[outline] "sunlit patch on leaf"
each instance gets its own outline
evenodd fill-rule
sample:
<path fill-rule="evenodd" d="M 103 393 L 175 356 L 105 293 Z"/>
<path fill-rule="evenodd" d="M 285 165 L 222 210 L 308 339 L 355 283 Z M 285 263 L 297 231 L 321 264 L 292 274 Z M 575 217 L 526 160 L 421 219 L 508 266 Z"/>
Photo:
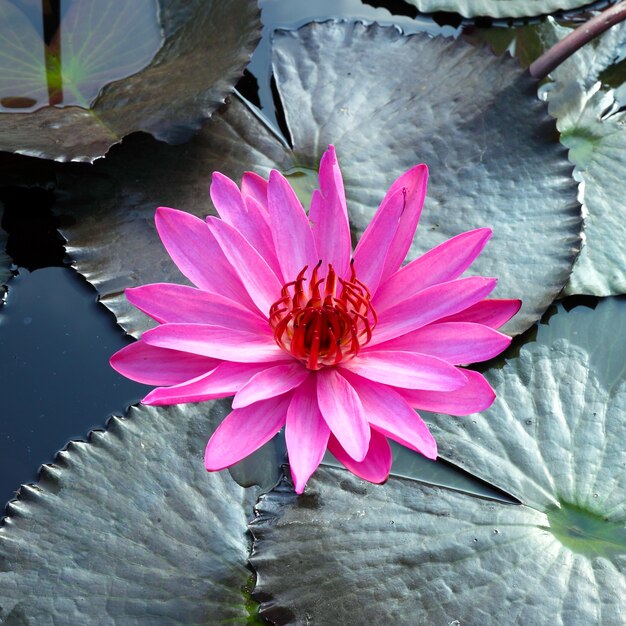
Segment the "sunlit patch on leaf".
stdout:
<path fill-rule="evenodd" d="M 252 561 L 259 574 L 257 591 L 263 600 L 262 614 L 278 624 L 307 619 L 316 622 L 381 622 L 391 617 L 398 623 L 546 623 L 619 623 L 626 609 L 626 510 L 623 444 L 626 434 L 626 370 L 623 358 L 626 348 L 626 300 L 602 300 L 595 310 L 579 306 L 568 313 L 562 307 L 504 367 L 490 369 L 487 375 L 498 394 L 495 404 L 481 414 L 462 418 L 434 415 L 431 422 L 443 455 L 520 498 L 522 506 L 499 503 L 391 478 L 385 486 L 371 486 L 335 469 L 320 470 L 301 499 L 282 488 L 262 497 L 252 529 L 256 539 Z M 288 575 L 297 566 L 298 580 Z"/>
<path fill-rule="evenodd" d="M 142 129 L 165 141 L 180 142 L 185 140 L 219 107 L 239 76 L 257 41 L 260 28 L 256 4 L 249 0 L 171 3 L 160 0 L 143 0 L 131 3 L 120 0 L 102 3 L 75 2 L 61 4 L 56 31 L 45 42 L 41 14 L 27 16 L 10 3 L 4 3 L 0 9 L 0 18 L 5 26 L 0 37 L 0 149 L 59 160 L 93 161 L 129 133 Z"/>
<path fill-rule="evenodd" d="M 91 623 L 96 615 L 100 622 L 144 624 L 189 623 L 199 624 L 244 623 L 250 614 L 249 597 L 244 592 L 250 573 L 246 566 L 249 544 L 245 529 L 257 492 L 239 487 L 226 472 L 207 474 L 202 459 L 206 436 L 215 425 L 206 404 L 165 409 L 131 408 L 127 419 L 112 418 L 106 432 L 93 431 L 88 442 L 74 442 L 58 455 L 54 465 L 43 467 L 38 485 L 22 487 L 18 500 L 10 504 L 4 525 L 0 530 L 0 622 L 9 623 L 19 615 L 24 623 Z"/>
<path fill-rule="evenodd" d="M 3 61 L 0 71 L 0 112 L 11 112 L 15 109 L 34 109 L 49 105 L 63 106 L 76 105 L 89 109 L 100 89 L 108 83 L 124 78 L 144 68 L 152 59 L 162 43 L 158 21 L 156 0 L 141 0 L 131 3 L 114 0 L 98 6 L 92 3 L 70 2 L 63 6 L 63 16 L 58 16 L 58 26 L 49 43 L 45 43 L 41 23 L 38 30 L 26 14 L 10 3 L 4 3 L 0 8 L 0 17 L 4 26 L 0 39 L 0 57 Z M 40 23 L 44 16 L 38 14 Z"/>

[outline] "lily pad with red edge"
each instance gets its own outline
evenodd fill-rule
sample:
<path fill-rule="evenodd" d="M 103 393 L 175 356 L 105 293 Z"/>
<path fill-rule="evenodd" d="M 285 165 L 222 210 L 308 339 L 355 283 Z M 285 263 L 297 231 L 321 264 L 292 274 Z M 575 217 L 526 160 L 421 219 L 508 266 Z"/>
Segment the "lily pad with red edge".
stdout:
<path fill-rule="evenodd" d="M 203 453 L 207 436 L 218 422 L 206 406 L 191 405 L 162 409 L 149 407 L 131 408 L 126 418 L 111 418 L 105 431 L 93 431 L 87 442 L 74 442 L 57 455 L 54 464 L 42 468 L 39 483 L 21 488 L 18 499 L 12 502 L 0 531 L 0 623 L 60 623 L 83 624 L 98 622 L 145 624 L 191 623 L 196 624 L 245 623 L 250 615 L 246 593 L 250 572 L 246 565 L 250 545 L 246 529 L 258 491 L 239 487 L 226 472 L 209 474 L 204 470 Z"/>
<path fill-rule="evenodd" d="M 184 2 L 114 0 L 106 3 L 72 2 L 57 16 L 58 28 L 48 43 L 44 41 L 42 30 L 11 3 L 4 3 L 0 9 L 0 17 L 5 26 L 0 36 L 0 150 L 64 161 L 93 161 L 128 134 L 142 130 L 162 140 L 177 143 L 186 141 L 223 102 L 242 72 L 260 36 L 259 10 L 253 0 L 219 0 Z"/>
<path fill-rule="evenodd" d="M 626 347 L 625 300 L 610 299 L 600 302 L 595 310 L 583 307 L 560 311 L 539 327 L 536 339 L 522 346 L 518 355 L 486 373 L 499 395 L 492 408 L 464 419 L 435 415 L 432 424 L 442 455 L 520 498 L 522 505 L 506 504 L 392 478 L 383 486 L 373 486 L 336 469 L 322 469 L 310 480 L 308 491 L 299 499 L 285 486 L 261 498 L 257 518 L 251 527 L 255 540 L 251 561 L 258 574 L 257 594 L 262 603 L 261 614 L 277 625 L 308 620 L 317 623 L 370 623 L 391 620 L 397 623 L 452 623 L 491 624 L 620 623 L 626 607 L 626 486 L 623 445 L 626 434 L 626 371 L 623 358 Z"/>
<path fill-rule="evenodd" d="M 431 173 L 425 207 L 409 259 L 466 230 L 489 225 L 495 234 L 470 273 L 500 277 L 495 297 L 523 299 L 523 309 L 504 330 L 515 335 L 537 320 L 565 285 L 579 247 L 581 212 L 565 151 L 555 140 L 554 123 L 535 95 L 534 83 L 513 60 L 494 57 L 490 52 L 460 42 L 421 35 L 403 36 L 394 28 L 329 22 L 275 35 L 274 70 L 293 146 L 263 123 L 253 108 L 237 97 L 184 147 L 165 146 L 145 137 L 132 137 L 92 168 L 59 167 L 59 213 L 75 220 L 62 231 L 75 266 L 98 290 L 105 305 L 112 309 L 123 328 L 137 337 L 150 323 L 124 300 L 123 288 L 151 282 L 184 281 L 161 246 L 152 222 L 157 205 L 176 207 L 203 217 L 211 210 L 208 191 L 213 169 L 238 181 L 247 169 L 266 176 L 273 167 L 294 177 L 316 170 L 323 150 L 334 142 L 344 176 L 353 233 L 357 239 L 395 178 L 418 162 L 427 162 Z"/>

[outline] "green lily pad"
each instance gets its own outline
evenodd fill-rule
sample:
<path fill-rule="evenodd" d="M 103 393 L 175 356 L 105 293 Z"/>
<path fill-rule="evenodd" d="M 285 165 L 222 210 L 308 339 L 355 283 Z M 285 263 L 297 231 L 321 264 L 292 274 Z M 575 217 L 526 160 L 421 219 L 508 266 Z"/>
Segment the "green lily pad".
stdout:
<path fill-rule="evenodd" d="M 94 161 L 130 132 L 143 130 L 162 140 L 176 142 L 186 141 L 222 103 L 241 73 L 259 37 L 260 25 L 256 4 L 251 0 L 221 0 L 182 2 L 163 0 L 140 0 L 131 3 L 120 0 L 94 4 L 74 0 L 64 11 L 55 35 L 47 46 L 44 42 L 42 32 L 34 27 L 29 17 L 10 3 L 2 3 L 0 18 L 5 26 L 0 39 L 0 149 L 60 161 Z"/>
<path fill-rule="evenodd" d="M 152 222 L 156 206 L 167 205 L 205 216 L 210 206 L 208 191 L 212 170 L 219 170 L 237 181 L 246 169 L 266 175 L 272 167 L 281 170 L 305 190 L 316 184 L 315 170 L 326 145 L 334 142 L 342 167 L 354 235 L 360 236 L 393 180 L 416 163 L 426 162 L 431 170 L 429 190 L 419 232 L 407 258 L 412 258 L 460 232 L 483 226 L 492 226 L 494 238 L 473 267 L 471 273 L 500 276 L 496 297 L 521 297 L 525 306 L 505 330 L 518 334 L 539 318 L 565 285 L 578 250 L 581 215 L 564 150 L 554 139 L 553 122 L 534 94 L 534 84 L 512 59 L 496 59 L 490 52 L 459 42 L 421 35 L 403 36 L 395 28 L 326 22 L 275 35 L 274 71 L 293 147 L 261 121 L 253 109 L 237 97 L 184 148 L 161 145 L 145 137 L 132 137 L 92 168 L 61 168 L 58 212 L 74 222 L 62 229 L 76 267 L 98 290 L 104 303 L 114 311 L 121 326 L 135 336 L 148 327 L 146 319 L 124 301 L 123 288 L 149 282 L 183 280 L 160 245 Z"/>
<path fill-rule="evenodd" d="M 570 161 L 575 164 L 574 178 L 582 183 L 579 195 L 585 207 L 584 244 L 564 291 L 565 295 L 579 294 L 603 296 L 626 294 L 626 250 L 622 243 L 626 238 L 626 225 L 623 219 L 626 191 L 623 173 L 626 166 L 626 113 L 622 110 L 626 93 L 626 24 L 618 24 L 582 48 L 553 71 L 549 77 L 553 80 L 541 87 L 542 96 L 549 101 L 549 112 L 556 118 L 562 142 L 569 150 Z M 551 18 L 544 23 L 508 29 L 473 29 L 468 38 L 476 43 L 487 42 L 498 54 L 510 49 L 525 67 L 541 54 L 571 32 L 571 28 L 560 25 Z"/>
<path fill-rule="evenodd" d="M 626 53 L 626 24 L 618 24 L 592 44 L 585 46 L 552 73 L 555 82 L 548 87 L 547 96 L 551 112 L 557 119 L 562 143 L 568 147 L 570 159 L 576 166 L 576 177 L 583 182 L 582 195 L 587 212 L 585 220 L 585 242 L 565 291 L 566 294 L 614 295 L 626 293 L 626 250 L 623 243 L 626 239 L 626 224 L 623 217 L 626 206 L 626 181 L 624 177 L 626 166 L 626 114 L 616 102 L 616 92 L 602 81 L 609 71 Z M 547 45 L 553 44 L 572 30 L 550 22 L 541 28 Z M 612 79 L 616 85 L 618 75 L 613 75 Z"/>
<path fill-rule="evenodd" d="M 188 624 L 245 623 L 249 615 L 245 590 L 251 572 L 245 567 L 250 544 L 245 529 L 257 493 L 239 487 L 226 472 L 208 474 L 203 467 L 203 453 L 206 438 L 217 422 L 205 406 L 190 405 L 162 410 L 149 407 L 131 408 L 127 418 L 111 418 L 106 431 L 94 431 L 87 442 L 74 442 L 58 455 L 54 465 L 43 466 L 38 484 L 22 487 L 18 499 L 8 505 L 8 516 L 0 530 L 0 624 L 93 623 L 95 615 L 100 623 L 149 624 Z"/>
<path fill-rule="evenodd" d="M 620 624 L 626 609 L 626 464 L 624 454 L 626 395 L 626 300 L 601 301 L 596 310 L 578 307 L 568 313 L 561 309 L 514 358 L 487 374 L 499 397 L 485 413 L 465 418 L 433 417 L 433 430 L 444 456 L 516 495 L 525 505 L 509 505 L 391 478 L 384 486 L 369 485 L 338 469 L 318 470 L 305 494 L 298 499 L 286 485 L 262 498 L 252 530 L 256 540 L 251 561 L 258 574 L 257 595 L 263 601 L 261 613 L 275 623 L 357 623 L 498 624 Z"/>
<path fill-rule="evenodd" d="M 404 0 L 409 4 L 413 4 L 420 12 L 433 12 L 442 11 L 458 13 L 465 17 L 488 16 L 494 18 L 505 18 L 530 17 L 549 14 L 556 11 L 577 9 L 590 3 L 583 0 Z"/>

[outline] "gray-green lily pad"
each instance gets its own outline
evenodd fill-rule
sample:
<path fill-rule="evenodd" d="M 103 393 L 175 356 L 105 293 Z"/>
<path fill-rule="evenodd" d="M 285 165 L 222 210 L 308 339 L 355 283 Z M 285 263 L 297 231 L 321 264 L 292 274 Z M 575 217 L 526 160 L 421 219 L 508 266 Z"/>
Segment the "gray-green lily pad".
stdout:
<path fill-rule="evenodd" d="M 91 623 L 144 624 L 189 624 L 244 623 L 250 615 L 244 590 L 251 572 L 245 567 L 250 546 L 245 528 L 257 493 L 238 486 L 226 472 L 209 474 L 204 470 L 203 452 L 206 439 L 217 422 L 205 404 L 159 409 L 149 407 L 131 408 L 127 418 L 111 418 L 106 431 L 94 431 L 87 442 L 75 442 L 59 453 L 53 465 L 42 467 L 40 481 L 35 485 L 22 487 L 18 499 L 8 505 L 8 516 L 0 530 L 0 624 L 86 624 Z"/>
<path fill-rule="evenodd" d="M 601 82 L 606 74 L 626 53 L 626 25 L 618 24 L 592 44 L 586 45 L 551 74 L 555 82 L 548 86 L 547 97 L 551 112 L 557 119 L 562 143 L 570 149 L 569 158 L 576 166 L 576 177 L 583 182 L 582 195 L 587 212 L 585 219 L 585 242 L 565 291 L 566 294 L 616 295 L 626 293 L 626 222 L 623 216 L 626 209 L 626 114 L 616 101 L 615 91 Z M 553 44 L 572 30 L 550 22 L 542 26 L 542 33 L 547 45 Z"/>
<path fill-rule="evenodd" d="M 183 148 L 161 145 L 144 137 L 132 137 L 92 168 L 61 168 L 58 212 L 75 222 L 62 229 L 76 267 L 98 290 L 104 303 L 114 311 L 121 326 L 137 336 L 149 324 L 123 300 L 123 288 L 149 282 L 182 280 L 160 245 L 152 222 L 156 206 L 167 205 L 204 215 L 210 210 L 208 191 L 212 170 L 219 170 L 237 181 L 247 169 L 266 175 L 272 167 L 287 173 L 295 183 L 312 178 L 327 144 L 334 142 L 343 171 L 352 226 L 357 236 L 363 231 L 393 180 L 416 163 L 427 162 L 431 171 L 429 191 L 417 236 L 408 256 L 412 258 L 462 231 L 491 225 L 495 236 L 472 269 L 472 273 L 500 277 L 496 297 L 522 298 L 523 309 L 505 329 L 518 334 L 539 318 L 566 283 L 579 246 L 581 215 L 565 151 L 555 139 L 554 124 L 535 95 L 534 85 L 513 60 L 499 58 L 461 42 L 418 35 L 405 37 L 393 28 L 329 22 L 275 35 L 274 69 L 293 148 L 267 125 L 238 97 L 219 115 L 215 115 L 197 136 Z"/>
<path fill-rule="evenodd" d="M 48 44 L 26 14 L 10 3 L 2 3 L 0 17 L 4 26 L 0 38 L 0 149 L 28 155 L 65 161 L 91 161 L 103 155 L 127 134 L 143 130 L 162 140 L 176 143 L 187 140 L 224 101 L 248 61 L 260 34 L 258 9 L 252 0 L 219 0 L 184 2 L 165 0 L 112 1 L 103 3 L 87 3 L 75 0 L 64 7 L 56 34 Z"/>
<path fill-rule="evenodd" d="M 494 18 L 503 18 L 530 17 L 549 14 L 556 11 L 577 9 L 590 3 L 583 0 L 405 0 L 408 4 L 412 4 L 422 12 L 433 12 L 442 11 L 458 13 L 465 17 L 488 16 Z"/>
<path fill-rule="evenodd" d="M 251 528 L 256 539 L 251 561 L 258 573 L 257 595 L 263 601 L 261 613 L 275 623 L 348 623 L 507 624 L 620 624 L 626 609 L 626 460 L 624 453 L 626 398 L 626 300 L 601 301 L 596 310 L 578 307 L 568 313 L 561 309 L 515 357 L 487 374 L 499 395 L 494 405 L 482 414 L 463 418 L 433 416 L 433 428 L 443 455 L 519 497 L 523 505 L 505 504 L 391 478 L 384 486 L 372 486 L 338 469 L 319 469 L 300 499 L 284 486 L 260 499 L 257 518 Z"/>
<path fill-rule="evenodd" d="M 556 118 L 562 142 L 569 150 L 569 158 L 575 165 L 574 178 L 581 183 L 579 196 L 585 207 L 584 244 L 564 291 L 565 295 L 581 294 L 602 296 L 626 294 L 626 225 L 623 216 L 626 205 L 626 185 L 623 173 L 626 167 L 626 114 L 623 110 L 623 102 L 626 91 L 626 43 L 626 25 L 618 24 L 582 48 L 553 71 L 550 76 L 551 81 L 541 87 L 542 96 L 549 101 L 549 112 Z M 487 42 L 498 54 L 510 49 L 525 67 L 573 30 L 548 18 L 544 23 L 508 29 L 473 29 L 468 38 L 475 42 Z"/>

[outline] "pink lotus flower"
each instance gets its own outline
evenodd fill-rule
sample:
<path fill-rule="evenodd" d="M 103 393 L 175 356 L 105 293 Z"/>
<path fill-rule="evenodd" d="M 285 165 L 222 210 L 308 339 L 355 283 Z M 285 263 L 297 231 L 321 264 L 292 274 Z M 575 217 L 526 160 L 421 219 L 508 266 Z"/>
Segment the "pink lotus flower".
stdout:
<path fill-rule="evenodd" d="M 496 278 L 461 277 L 492 235 L 488 227 L 460 234 L 401 268 L 414 235 L 426 192 L 427 166 L 418 164 L 394 182 L 353 253 L 344 189 L 333 146 L 321 158 L 318 189 L 313 195 L 308 216 L 284 176 L 272 170 L 268 182 L 251 172 L 244 175 L 241 187 L 217 172 L 213 177 L 210 196 L 222 219 L 208 217 L 205 222 L 189 214 L 168 208 L 158 208 L 155 223 L 164 245 L 179 269 L 197 288 L 173 284 L 152 284 L 126 290 L 128 301 L 161 324 L 111 357 L 112 366 L 130 379 L 157 386 L 142 402 L 153 406 L 202 401 L 234 395 L 232 410 L 208 441 L 205 458 L 207 471 L 222 470 L 251 454 L 284 427 L 295 492 L 301 494 L 327 449 L 353 473 L 371 482 L 383 482 L 388 477 L 392 460 L 388 437 L 429 458 L 436 459 L 436 442 L 414 408 L 461 416 L 485 409 L 496 396 L 481 374 L 457 366 L 490 359 L 508 347 L 510 338 L 496 330 L 519 310 L 520 300 L 485 300 L 495 286 Z"/>

